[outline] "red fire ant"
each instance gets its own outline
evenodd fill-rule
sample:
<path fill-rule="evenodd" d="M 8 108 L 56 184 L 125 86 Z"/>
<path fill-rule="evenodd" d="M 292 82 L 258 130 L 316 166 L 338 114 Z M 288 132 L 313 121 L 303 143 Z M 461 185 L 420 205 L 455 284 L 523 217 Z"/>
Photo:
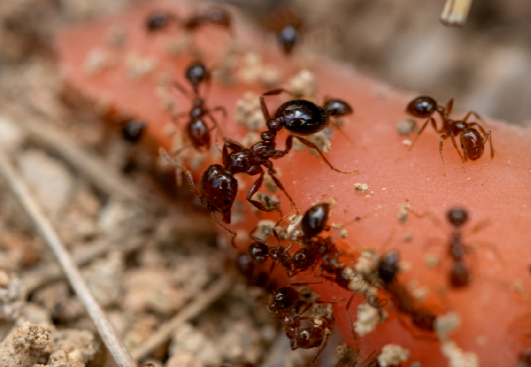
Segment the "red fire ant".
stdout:
<path fill-rule="evenodd" d="M 226 10 L 219 7 L 211 7 L 201 12 L 196 13 L 184 19 L 179 19 L 175 14 L 164 11 L 156 11 L 151 13 L 147 18 L 145 22 L 145 28 L 147 32 L 152 33 L 159 32 L 167 28 L 171 25 L 180 25 L 187 31 L 194 31 L 200 27 L 207 24 L 219 26 L 226 29 L 230 32 L 231 30 L 231 19 L 230 15 Z"/>
<path fill-rule="evenodd" d="M 416 141 L 430 122 L 436 132 L 442 133 L 440 140 L 439 151 L 443 165 L 444 175 L 446 175 L 446 167 L 442 153 L 443 143 L 446 138 L 450 137 L 454 147 L 461 159 L 464 166 L 468 159 L 473 160 L 479 159 L 483 154 L 486 142 L 489 141 L 491 154 L 491 159 L 494 158 L 495 153 L 492 142 L 491 130 L 487 131 L 477 122 L 468 123 L 469 116 L 474 116 L 481 121 L 483 121 L 481 117 L 475 112 L 470 110 L 462 120 L 453 120 L 448 117 L 452 111 L 453 103 L 453 99 L 449 101 L 445 107 L 438 105 L 436 101 L 432 98 L 427 96 L 422 96 L 416 98 L 408 104 L 406 112 L 414 117 L 423 118 L 428 118 L 419 131 L 408 150 L 400 157 L 396 160 L 403 158 L 413 147 Z M 440 130 L 437 127 L 436 122 L 433 116 L 436 112 L 440 115 L 443 125 Z M 461 146 L 463 155 L 459 150 L 454 137 L 459 136 Z M 481 132 L 479 132 L 472 126 L 476 126 Z"/>
<path fill-rule="evenodd" d="M 176 82 L 172 84 L 184 95 L 192 101 L 192 107 L 189 113 L 190 119 L 185 128 L 186 134 L 190 142 L 195 149 L 199 151 L 203 148 L 209 149 L 211 144 L 210 131 L 215 128 L 219 128 L 215 119 L 211 112 L 221 111 L 226 119 L 227 112 L 223 106 L 218 106 L 210 109 L 205 106 L 205 99 L 200 96 L 199 89 L 204 82 L 209 88 L 211 80 L 211 74 L 203 63 L 199 62 L 192 62 L 185 71 L 185 76 L 192 88 L 192 94 L 182 86 Z M 210 119 L 214 125 L 211 129 L 208 127 L 205 121 L 206 116 Z M 186 115 L 186 113 L 182 113 L 173 116 L 174 122 Z M 183 147 L 177 154 L 188 147 Z"/>

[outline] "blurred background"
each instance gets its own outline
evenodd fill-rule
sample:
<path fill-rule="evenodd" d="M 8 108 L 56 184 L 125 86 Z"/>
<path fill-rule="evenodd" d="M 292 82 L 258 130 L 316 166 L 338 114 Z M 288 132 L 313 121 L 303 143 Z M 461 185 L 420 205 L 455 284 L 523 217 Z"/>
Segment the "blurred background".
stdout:
<path fill-rule="evenodd" d="M 396 87 L 431 95 L 442 104 L 454 97 L 458 111 L 473 109 L 486 116 L 490 116 L 517 124 L 531 124 L 531 59 L 531 2 L 527 0 L 473 0 L 467 24 L 462 28 L 445 27 L 438 21 L 445 1 L 405 0 L 398 1 L 378 0 L 217 0 L 238 8 L 240 12 L 258 26 L 271 31 L 282 22 L 297 22 L 300 26 L 302 42 L 305 46 L 327 54 L 331 57 L 354 65 L 369 75 L 387 82 Z M 32 57 L 52 58 L 53 32 L 59 25 L 115 12 L 135 0 L 18 0 L 0 2 L 0 79 L 4 82 L 15 74 L 18 84 L 21 76 L 16 67 Z"/>

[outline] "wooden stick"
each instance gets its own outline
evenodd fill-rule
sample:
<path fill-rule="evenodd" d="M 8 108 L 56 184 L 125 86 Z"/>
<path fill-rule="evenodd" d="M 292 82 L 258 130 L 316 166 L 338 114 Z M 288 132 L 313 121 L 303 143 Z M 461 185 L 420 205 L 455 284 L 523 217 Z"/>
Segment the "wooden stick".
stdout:
<path fill-rule="evenodd" d="M 204 309 L 221 296 L 232 286 L 233 282 L 232 277 L 225 274 L 205 291 L 197 296 L 194 300 L 181 309 L 180 312 L 156 331 L 148 340 L 143 343 L 136 349 L 132 351 L 132 356 L 138 360 L 146 358 L 151 352 L 171 338 L 173 332 L 187 321 L 199 315 Z"/>
<path fill-rule="evenodd" d="M 51 249 L 74 290 L 85 307 L 92 321 L 96 327 L 103 341 L 119 367 L 137 367 L 137 365 L 123 344 L 118 337 L 103 311 L 90 292 L 78 269 L 62 243 L 42 209 L 32 195 L 21 177 L 16 171 L 6 154 L 0 150 L 0 175 L 5 181 L 17 200 L 28 216 L 36 230 L 40 233 L 45 242 Z"/>
<path fill-rule="evenodd" d="M 471 4 L 473 0 L 446 0 L 444 8 L 440 18 L 441 23 L 447 26 L 464 26 L 466 22 Z"/>

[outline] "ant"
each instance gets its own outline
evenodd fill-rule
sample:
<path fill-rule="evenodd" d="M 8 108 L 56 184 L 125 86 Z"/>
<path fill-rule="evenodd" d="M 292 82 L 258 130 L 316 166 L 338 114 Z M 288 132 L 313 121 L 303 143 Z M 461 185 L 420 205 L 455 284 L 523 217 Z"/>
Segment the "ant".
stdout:
<path fill-rule="evenodd" d="M 313 358 L 312 364 L 325 348 L 332 330 L 332 320 L 325 318 L 320 319 L 318 323 L 313 318 L 300 316 L 310 309 L 313 303 L 324 303 L 317 301 L 310 303 L 301 311 L 297 315 L 295 313 L 301 304 L 306 303 L 301 300 L 301 294 L 292 287 L 282 287 L 276 291 L 272 297 L 269 308 L 276 318 L 283 318 L 283 324 L 286 335 L 290 340 L 290 344 L 292 351 L 299 348 L 306 349 L 310 349 L 315 347 L 319 347 L 318 354 Z M 309 321 L 311 326 L 301 328 L 302 321 Z"/>
<path fill-rule="evenodd" d="M 518 366 L 523 367 L 531 367 L 531 349 L 529 348 L 527 348 L 523 351 L 522 351 L 518 357 Z"/>
<path fill-rule="evenodd" d="M 484 123 L 482 118 L 475 111 L 469 111 L 462 120 L 453 120 L 449 118 L 451 112 L 453 107 L 453 99 L 450 100 L 445 107 L 438 104 L 433 98 L 426 96 L 420 96 L 411 101 L 406 108 L 406 112 L 411 115 L 418 118 L 427 118 L 426 122 L 422 126 L 409 148 L 398 160 L 404 157 L 413 147 L 416 141 L 430 122 L 434 129 L 438 133 L 442 133 L 440 140 L 439 151 L 443 165 L 444 173 L 446 177 L 446 165 L 442 153 L 443 143 L 446 138 L 450 137 L 454 147 L 461 159 L 464 166 L 468 159 L 475 161 L 480 158 L 484 153 L 485 145 L 488 139 L 490 145 L 491 159 L 494 158 L 495 152 L 492 142 L 491 130 L 486 131 L 481 124 L 475 122 L 469 123 L 468 120 L 472 115 Z M 443 125 L 439 130 L 433 115 L 437 112 L 442 120 Z M 461 146 L 463 154 L 459 151 L 455 138 L 459 136 Z M 477 130 L 473 127 L 477 127 L 480 131 Z"/>
<path fill-rule="evenodd" d="M 413 296 L 410 294 L 405 286 L 398 282 L 396 275 L 399 270 L 399 256 L 397 251 L 390 251 L 381 259 L 378 265 L 378 272 L 379 278 L 383 281 L 385 289 L 393 296 L 393 302 L 398 311 L 403 313 L 412 317 L 413 324 L 421 329 L 431 332 L 434 332 L 434 322 L 437 316 L 432 312 L 425 308 L 416 306 Z"/>
<path fill-rule="evenodd" d="M 301 225 L 302 235 L 295 241 L 287 247 L 281 245 L 271 246 L 257 237 L 250 236 L 253 242 L 248 248 L 248 253 L 255 264 L 263 264 L 270 256 L 273 261 L 273 265 L 278 264 L 285 268 L 289 277 L 293 277 L 294 275 L 317 265 L 317 263 L 328 250 L 328 241 L 320 237 L 315 237 L 324 230 L 330 230 L 327 224 L 330 208 L 330 204 L 326 203 L 320 203 L 307 210 L 301 220 Z M 289 250 L 293 244 L 298 241 L 302 241 L 303 247 L 296 252 L 292 257 L 289 253 Z M 279 241 L 278 234 L 273 231 L 278 242 Z"/>
<path fill-rule="evenodd" d="M 122 128 L 122 136 L 124 140 L 129 142 L 134 143 L 138 142 L 142 137 L 147 124 L 144 120 L 133 119 L 126 123 Z"/>
<path fill-rule="evenodd" d="M 199 90 L 200 86 L 204 83 L 209 89 L 211 81 L 211 75 L 209 71 L 202 62 L 195 61 L 188 66 L 185 72 L 185 77 L 190 84 L 192 89 L 192 93 L 176 82 L 172 84 L 184 95 L 192 101 L 192 107 L 188 114 L 190 119 L 185 128 L 186 134 L 191 144 L 196 150 L 201 151 L 202 148 L 209 149 L 211 144 L 210 131 L 219 127 L 211 112 L 221 111 L 225 119 L 227 115 L 226 109 L 222 106 L 218 106 L 210 109 L 205 106 L 205 98 L 201 97 Z M 205 121 L 206 116 L 210 119 L 214 125 L 211 129 L 208 127 Z M 173 116 L 173 120 L 176 121 L 180 118 L 186 115 L 186 113 L 181 113 Z M 175 154 L 177 154 L 188 147 L 187 145 Z"/>
<path fill-rule="evenodd" d="M 168 28 L 171 24 L 180 25 L 187 31 L 194 31 L 204 25 L 209 24 L 219 26 L 228 30 L 231 32 L 232 23 L 230 14 L 226 10 L 219 7 L 211 7 L 203 11 L 193 14 L 187 18 L 180 21 L 175 14 L 164 11 L 154 11 L 148 16 L 145 22 L 145 28 L 148 33 L 156 33 Z"/>
<path fill-rule="evenodd" d="M 259 190 L 263 183 L 265 173 L 262 166 L 266 167 L 269 174 L 279 189 L 283 191 L 297 212 L 297 207 L 293 200 L 277 177 L 271 159 L 280 159 L 290 152 L 295 138 L 307 146 L 316 150 L 331 169 L 339 173 L 348 174 L 359 171 L 344 172 L 334 167 L 315 144 L 293 133 L 304 135 L 310 135 L 320 131 L 329 124 L 329 113 L 322 108 L 310 101 L 299 99 L 291 100 L 282 104 L 276 111 L 275 116 L 271 118 L 264 100 L 264 96 L 277 95 L 286 91 L 282 89 L 277 89 L 265 93 L 260 96 L 262 111 L 267 122 L 268 130 L 261 133 L 261 140 L 247 149 L 238 142 L 228 138 L 224 138 L 225 142 L 223 148 L 223 165 L 216 164 L 209 166 L 203 174 L 199 186 L 199 190 L 195 187 L 191 173 L 185 168 L 172 161 L 162 149 L 161 154 L 173 165 L 177 168 L 183 170 L 194 192 L 211 213 L 216 222 L 232 235 L 231 242 L 235 248 L 236 232 L 223 225 L 215 216 L 215 212 L 220 212 L 225 223 L 230 224 L 231 216 L 231 209 L 238 190 L 238 184 L 233 175 L 237 174 L 260 175 L 246 195 L 246 200 L 258 209 L 267 212 L 275 210 L 281 211 L 278 207 L 267 208 L 260 202 L 252 199 L 253 195 Z M 283 127 L 291 132 L 286 141 L 286 146 L 284 150 L 276 150 L 276 135 Z"/>

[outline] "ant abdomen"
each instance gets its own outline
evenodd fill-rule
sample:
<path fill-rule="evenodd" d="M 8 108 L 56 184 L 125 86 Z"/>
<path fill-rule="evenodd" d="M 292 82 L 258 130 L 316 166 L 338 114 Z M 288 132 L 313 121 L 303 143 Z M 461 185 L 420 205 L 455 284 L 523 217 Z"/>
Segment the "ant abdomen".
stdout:
<path fill-rule="evenodd" d="M 210 132 L 207 126 L 203 120 L 199 119 L 195 119 L 190 121 L 186 126 L 186 131 L 191 143 L 194 148 L 199 149 L 202 147 L 206 147 L 208 149 L 210 145 Z"/>
<path fill-rule="evenodd" d="M 254 264 L 262 264 L 266 262 L 269 257 L 269 246 L 266 244 L 262 242 L 254 242 L 249 246 L 248 250 L 248 253 Z"/>
<path fill-rule="evenodd" d="M 449 275 L 450 285 L 455 288 L 466 287 L 469 283 L 469 272 L 465 264 L 461 261 L 457 261 L 452 264 L 452 268 Z"/>
<path fill-rule="evenodd" d="M 202 176 L 200 183 L 201 201 L 209 209 L 220 212 L 223 216 L 223 221 L 226 223 L 230 223 L 231 209 L 238 190 L 238 183 L 235 178 L 224 170 L 222 166 L 217 164 L 209 166 Z"/>
<path fill-rule="evenodd" d="M 331 116 L 336 118 L 341 117 L 352 114 L 354 112 L 351 106 L 346 102 L 342 100 L 338 99 L 327 99 L 323 105 L 323 109 Z"/>
<path fill-rule="evenodd" d="M 427 118 L 431 116 L 437 109 L 437 102 L 432 98 L 428 96 L 421 96 L 416 98 L 408 104 L 407 109 L 406 107 L 406 112 L 415 117 L 422 118 Z"/>
<path fill-rule="evenodd" d="M 329 203 L 322 203 L 315 205 L 305 212 L 301 222 L 301 228 L 306 238 L 310 238 L 317 235 L 323 231 L 327 225 L 328 217 L 329 217 L 330 205 Z"/>
<path fill-rule="evenodd" d="M 284 103 L 278 108 L 275 114 L 275 119 L 280 119 L 283 123 L 284 127 L 290 131 L 299 135 L 311 135 L 320 131 L 329 124 L 329 116 L 324 109 L 310 101 L 299 99 L 295 99 Z"/>
<path fill-rule="evenodd" d="M 471 160 L 477 160 L 483 155 L 484 151 L 484 143 L 483 138 L 477 130 L 472 128 L 468 128 L 461 131 L 460 136 L 460 141 L 464 154 L 464 156 Z"/>
<path fill-rule="evenodd" d="M 210 76 L 208 71 L 205 65 L 201 62 L 193 62 L 186 70 L 185 75 L 186 79 L 194 86 L 198 85 L 207 80 Z"/>

